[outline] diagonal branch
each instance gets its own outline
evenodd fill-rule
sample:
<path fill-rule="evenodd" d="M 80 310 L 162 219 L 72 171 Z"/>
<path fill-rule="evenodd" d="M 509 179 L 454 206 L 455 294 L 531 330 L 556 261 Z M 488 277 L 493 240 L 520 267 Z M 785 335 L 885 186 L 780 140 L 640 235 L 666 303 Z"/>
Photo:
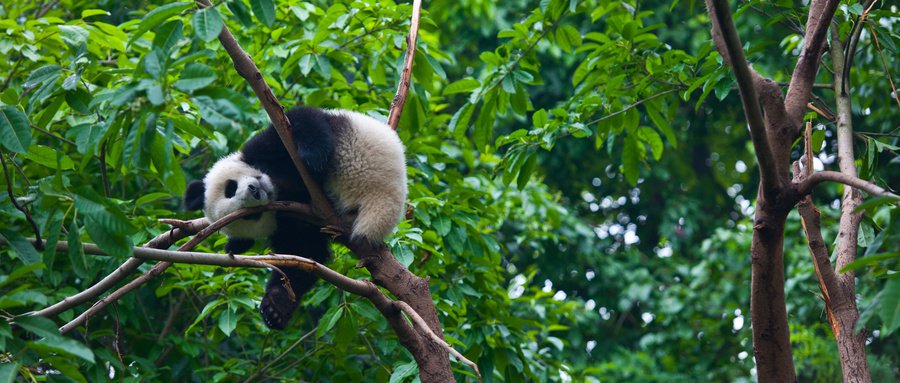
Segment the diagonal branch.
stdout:
<path fill-rule="evenodd" d="M 810 5 L 803 45 L 791 78 L 785 101 L 785 105 L 790 121 L 794 125 L 795 133 L 800 133 L 802 118 L 805 112 L 805 106 L 809 99 L 824 47 L 829 25 L 839 4 L 839 0 L 813 0 Z"/>
<path fill-rule="evenodd" d="M 803 196 L 808 194 L 819 184 L 826 181 L 836 182 L 859 189 L 873 195 L 882 196 L 888 196 L 900 198 L 896 195 L 887 190 L 872 183 L 853 176 L 838 172 L 832 171 L 822 171 L 811 174 L 805 181 L 795 184 L 798 195 Z"/>
<path fill-rule="evenodd" d="M 767 134 L 761 107 L 754 84 L 754 75 L 747 62 L 742 49 L 742 45 L 733 22 L 730 10 L 727 2 L 716 0 L 706 0 L 706 2 L 712 23 L 712 35 L 718 50 L 730 65 L 735 75 L 740 92 L 742 102 L 760 169 L 761 184 L 767 193 L 772 193 L 780 187 L 778 183 L 776 166 Z"/>
<path fill-rule="evenodd" d="M 321 188 L 314 180 L 306 167 L 300 160 L 294 145 L 289 121 L 285 115 L 282 106 L 264 79 L 262 74 L 252 59 L 240 46 L 227 27 L 224 25 L 219 35 L 219 41 L 233 60 L 236 71 L 248 82 L 270 118 L 281 140 L 311 197 L 311 204 L 316 214 L 321 217 L 330 224 L 340 224 L 339 219 L 330 203 Z M 205 8 L 213 6 L 208 0 L 195 0 L 200 7 Z"/>
<path fill-rule="evenodd" d="M 408 45 L 400 80 L 396 94 L 391 105 L 388 118 L 387 123 L 392 129 L 396 130 L 399 123 L 401 113 L 405 104 L 408 92 L 411 82 L 412 68 L 414 60 L 420 14 L 421 0 L 413 0 L 411 21 L 410 22 L 410 31 L 406 41 Z"/>

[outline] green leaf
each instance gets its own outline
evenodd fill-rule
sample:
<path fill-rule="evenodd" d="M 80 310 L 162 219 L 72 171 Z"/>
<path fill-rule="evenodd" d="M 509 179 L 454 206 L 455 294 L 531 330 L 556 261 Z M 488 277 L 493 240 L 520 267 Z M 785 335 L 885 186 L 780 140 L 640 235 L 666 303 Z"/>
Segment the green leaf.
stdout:
<path fill-rule="evenodd" d="M 327 332 L 333 328 L 342 315 L 343 311 L 342 306 L 333 306 L 327 311 L 319 321 L 319 324 L 317 330 L 317 336 L 321 337 Z"/>
<path fill-rule="evenodd" d="M 20 153 L 26 153 L 30 145 L 32 137 L 29 122 L 26 115 L 15 107 L 10 105 L 0 106 L 0 143 L 4 147 L 13 152 Z"/>
<path fill-rule="evenodd" d="M 236 309 L 229 304 L 227 308 L 220 314 L 218 322 L 218 327 L 226 336 L 230 336 L 233 331 L 236 327 L 237 323 L 237 316 Z"/>
<path fill-rule="evenodd" d="M 100 9 L 86 9 L 81 12 L 81 19 L 85 19 L 89 17 L 100 15 L 102 15 L 107 16 L 111 14 L 108 11 Z"/>
<path fill-rule="evenodd" d="M 393 366 L 393 370 L 389 379 L 389 383 L 401 383 L 405 381 L 409 377 L 415 375 L 418 369 L 418 366 L 415 361 L 411 361 L 403 364 L 397 364 Z"/>
<path fill-rule="evenodd" d="M 485 151 L 492 138 L 496 112 L 496 97 L 489 97 L 482 106 L 476 119 L 475 128 L 473 135 L 473 140 L 478 150 Z"/>
<path fill-rule="evenodd" d="M 622 160 L 623 172 L 628 183 L 633 186 L 637 184 L 639 169 L 639 161 L 640 159 L 638 151 L 638 143 L 636 138 L 632 135 L 627 135 L 625 139 L 622 155 Z"/>
<path fill-rule="evenodd" d="M 183 21 L 180 19 L 175 19 L 164 24 L 159 28 L 157 30 L 153 42 L 153 46 L 157 47 L 164 52 L 168 53 L 183 36 Z"/>
<path fill-rule="evenodd" d="M 173 84 L 176 88 L 185 92 L 190 92 L 207 86 L 215 81 L 217 77 L 216 73 L 210 68 L 204 64 L 200 63 L 192 63 L 187 65 L 181 74 L 180 79 Z"/>
<path fill-rule="evenodd" d="M 530 179 L 532 174 L 536 168 L 537 162 L 537 154 L 531 153 L 520 170 L 517 179 L 517 186 L 520 190 L 524 189 Z"/>
<path fill-rule="evenodd" d="M 844 273 L 849 271 L 853 271 L 865 266 L 870 266 L 883 261 L 892 259 L 896 259 L 900 260 L 900 252 L 896 252 L 892 253 L 885 253 L 868 255 L 864 257 L 857 259 L 843 267 L 840 271 L 840 273 Z"/>
<path fill-rule="evenodd" d="M 45 356 L 49 356 L 58 353 L 65 355 L 77 357 L 87 362 L 94 363 L 94 354 L 85 344 L 75 340 L 58 336 L 54 338 L 45 338 L 35 342 L 28 342 L 28 346 L 34 349 Z"/>
<path fill-rule="evenodd" d="M 164 5 L 156 8 L 149 12 L 144 16 L 139 24 L 137 29 L 132 35 L 128 45 L 130 45 L 148 31 L 155 28 L 163 22 L 172 17 L 192 7 L 194 3 L 192 2 L 177 2 Z"/>
<path fill-rule="evenodd" d="M 29 240 L 20 234 L 12 230 L 4 228 L 0 228 L 0 234 L 8 243 L 9 248 L 14 252 L 25 265 L 31 265 L 41 261 L 41 257 L 40 255 Z"/>
<path fill-rule="evenodd" d="M 654 124 L 665 136 L 667 140 L 673 148 L 677 148 L 677 139 L 674 132 L 669 124 L 668 120 L 662 116 L 660 114 L 656 107 L 656 103 L 647 103 L 645 108 L 647 115 Z"/>
<path fill-rule="evenodd" d="M 651 128 L 647 127 L 641 127 L 639 131 L 639 135 L 642 140 L 650 146 L 651 152 L 655 160 L 659 160 L 663 152 L 663 143 L 661 138 L 657 132 Z"/>
<path fill-rule="evenodd" d="M 274 3 L 272 0 L 250 0 L 251 8 L 255 16 L 266 26 L 270 26 L 274 23 L 275 19 L 275 11 L 276 11 Z"/>
<path fill-rule="evenodd" d="M 308 76 L 315 64 L 314 60 L 314 56 L 311 54 L 306 54 L 302 56 L 298 62 L 301 72 L 304 76 Z"/>
<path fill-rule="evenodd" d="M 41 145 L 32 145 L 29 149 L 26 158 L 36 163 L 52 169 L 61 170 L 70 170 L 74 168 L 74 162 L 65 154 L 55 149 Z"/>
<path fill-rule="evenodd" d="M 447 95 L 468 92 L 472 91 L 480 86 L 480 82 L 472 78 L 465 78 L 454 82 L 448 85 L 444 89 L 442 93 L 443 95 Z"/>
<path fill-rule="evenodd" d="M 195 32 L 199 38 L 206 42 L 216 39 L 224 26 L 224 21 L 220 13 L 214 8 L 205 8 L 195 13 L 192 18 L 192 22 Z"/>
<path fill-rule="evenodd" d="M 90 114 L 91 112 L 89 106 L 91 100 L 91 96 L 88 92 L 80 88 L 70 91 L 65 92 L 65 100 L 69 107 L 78 112 L 84 114 Z"/>
<path fill-rule="evenodd" d="M 0 383 L 14 383 L 18 374 L 18 370 L 21 365 L 17 362 L 9 362 L 0 364 Z"/>
<path fill-rule="evenodd" d="M 79 229 L 76 221 L 74 218 L 69 224 L 67 239 L 69 248 L 67 253 L 72 269 L 76 276 L 83 278 L 87 277 L 87 261 L 84 255 L 79 233 Z"/>
<path fill-rule="evenodd" d="M 572 25 L 562 25 L 555 32 L 557 43 L 564 52 L 570 52 L 582 44 L 582 36 Z"/>
<path fill-rule="evenodd" d="M 55 80 L 61 75 L 61 67 L 57 65 L 48 65 L 31 71 L 22 87 L 29 88 L 41 83 L 51 80 Z"/>
<path fill-rule="evenodd" d="M 540 129 L 545 127 L 549 120 L 547 111 L 545 109 L 541 109 L 537 111 L 532 115 L 533 126 L 537 129 Z"/>
<path fill-rule="evenodd" d="M 900 325 L 900 278 L 895 277 L 888 280 L 882 292 L 881 308 L 879 314 L 883 322 L 884 331 L 883 332 L 884 336 L 887 336 L 894 332 Z"/>
<path fill-rule="evenodd" d="M 464 137 L 474 110 L 474 104 L 466 103 L 452 116 L 448 126 L 450 130 L 457 139 L 460 142 Z"/>

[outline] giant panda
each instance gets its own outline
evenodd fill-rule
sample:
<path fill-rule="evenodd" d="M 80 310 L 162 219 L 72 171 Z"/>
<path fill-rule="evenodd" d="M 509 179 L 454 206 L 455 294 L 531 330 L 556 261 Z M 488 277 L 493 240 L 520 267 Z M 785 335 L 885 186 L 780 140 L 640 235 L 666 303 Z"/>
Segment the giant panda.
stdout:
<path fill-rule="evenodd" d="M 381 242 L 396 227 L 404 212 L 407 192 L 404 148 L 395 131 L 385 124 L 371 117 L 352 111 L 299 107 L 286 112 L 291 128 L 295 149 L 316 182 L 321 185 L 337 213 L 354 219 L 349 239 Z M 213 165 L 203 179 L 190 182 L 185 193 L 185 207 L 190 210 L 202 209 L 206 217 L 213 222 L 238 209 L 263 205 L 276 200 L 310 203 L 310 196 L 274 127 L 270 126 L 247 141 L 241 150 L 222 158 Z M 221 230 L 228 238 L 225 250 L 235 255 L 249 250 L 257 239 L 268 239 L 271 249 L 277 253 L 292 254 L 326 262 L 329 256 L 329 237 L 317 227 L 287 213 L 269 211 L 248 216 L 231 223 Z M 278 273 L 272 272 L 260 304 L 260 312 L 267 327 L 284 330 L 298 304 L 290 299 Z M 311 288 L 317 277 L 300 269 L 281 268 L 287 275 L 297 300 Z"/>

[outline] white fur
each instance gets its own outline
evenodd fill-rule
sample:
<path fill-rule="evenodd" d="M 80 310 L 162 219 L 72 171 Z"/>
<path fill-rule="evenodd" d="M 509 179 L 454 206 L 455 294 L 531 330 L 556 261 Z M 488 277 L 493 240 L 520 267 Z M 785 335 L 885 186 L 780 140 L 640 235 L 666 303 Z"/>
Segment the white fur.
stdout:
<path fill-rule="evenodd" d="M 204 198 L 204 213 L 209 220 L 213 222 L 241 208 L 265 205 L 276 199 L 276 190 L 269 176 L 243 162 L 239 151 L 217 161 L 204 178 L 205 193 Z M 276 228 L 275 212 L 264 212 L 259 220 L 237 219 L 225 227 L 221 231 L 229 237 L 242 238 L 264 238 L 270 236 Z M 229 179 L 237 181 L 238 185 L 235 195 L 231 198 L 225 198 L 226 183 Z M 252 184 L 260 189 L 260 199 L 255 199 L 247 187 Z"/>
<path fill-rule="evenodd" d="M 404 148 L 396 132 L 387 125 L 371 117 L 355 112 L 343 110 L 334 110 L 328 112 L 349 119 L 349 131 L 342 134 L 336 139 L 336 146 L 334 164 L 324 187 L 339 214 L 358 211 L 350 239 L 355 239 L 361 237 L 374 242 L 382 241 L 396 226 L 404 215 L 407 192 Z"/>

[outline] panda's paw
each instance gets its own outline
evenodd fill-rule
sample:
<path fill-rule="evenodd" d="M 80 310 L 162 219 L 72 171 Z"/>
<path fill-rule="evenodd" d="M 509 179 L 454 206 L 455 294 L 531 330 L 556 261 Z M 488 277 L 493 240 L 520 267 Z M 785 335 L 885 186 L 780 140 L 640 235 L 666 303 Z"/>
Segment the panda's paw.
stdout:
<path fill-rule="evenodd" d="M 298 303 L 290 298 L 289 292 L 282 286 L 275 286 L 268 289 L 264 295 L 260 304 L 259 311 L 268 328 L 280 330 L 286 328 L 293 314 L 297 307 Z"/>

